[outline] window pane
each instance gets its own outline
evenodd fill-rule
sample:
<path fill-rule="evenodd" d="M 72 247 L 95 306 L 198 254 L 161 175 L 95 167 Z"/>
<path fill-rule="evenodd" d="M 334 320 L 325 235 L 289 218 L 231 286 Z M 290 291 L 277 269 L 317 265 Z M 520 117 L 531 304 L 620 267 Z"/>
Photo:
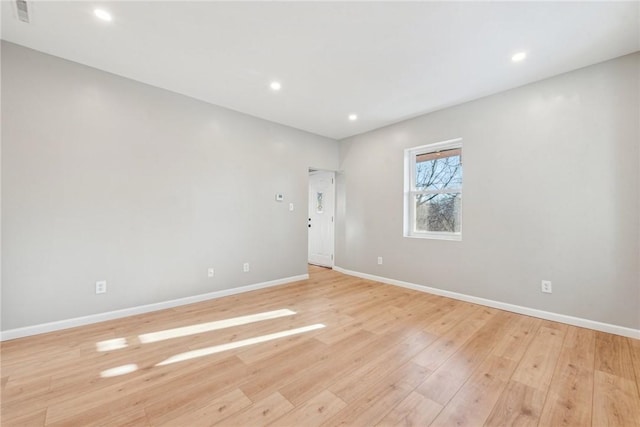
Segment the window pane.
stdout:
<path fill-rule="evenodd" d="M 440 194 L 420 194 L 415 196 L 415 231 L 422 232 L 460 232 L 460 217 L 461 193 L 444 193 Z"/>
<path fill-rule="evenodd" d="M 461 149 L 452 149 L 438 152 L 427 153 L 416 155 L 415 188 L 418 190 L 434 190 L 457 189 L 461 187 L 462 183 L 462 174 Z"/>

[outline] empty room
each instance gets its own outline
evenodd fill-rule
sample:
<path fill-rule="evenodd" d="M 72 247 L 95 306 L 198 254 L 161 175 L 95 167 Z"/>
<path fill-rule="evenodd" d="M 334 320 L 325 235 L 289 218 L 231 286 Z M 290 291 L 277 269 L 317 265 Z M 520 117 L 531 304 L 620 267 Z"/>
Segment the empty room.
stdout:
<path fill-rule="evenodd" d="M 0 425 L 8 426 L 605 426 L 640 427 L 640 2 L 375 2 L 53 1 L 5 0 L 1 1 L 1 144 Z"/>

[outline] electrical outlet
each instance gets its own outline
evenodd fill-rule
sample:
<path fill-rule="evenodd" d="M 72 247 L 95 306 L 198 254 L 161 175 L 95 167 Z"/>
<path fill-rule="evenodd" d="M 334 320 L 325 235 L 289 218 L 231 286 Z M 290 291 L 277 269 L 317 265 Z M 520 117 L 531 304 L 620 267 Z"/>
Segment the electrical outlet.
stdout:
<path fill-rule="evenodd" d="M 544 293 L 552 293 L 552 281 L 542 280 L 541 285 L 541 291 Z"/>
<path fill-rule="evenodd" d="M 377 259 L 377 263 L 378 265 L 382 265 L 383 263 L 383 258 L 379 256 Z"/>
<path fill-rule="evenodd" d="M 243 272 L 249 272 L 250 270 L 250 266 L 248 262 L 245 262 L 243 265 Z"/>
<path fill-rule="evenodd" d="M 98 294 L 106 293 L 107 291 L 107 284 L 106 280 L 101 280 L 103 281 L 96 281 L 95 286 L 95 293 Z"/>
<path fill-rule="evenodd" d="M 214 268 L 208 268 L 208 276 L 209 278 L 214 277 Z"/>

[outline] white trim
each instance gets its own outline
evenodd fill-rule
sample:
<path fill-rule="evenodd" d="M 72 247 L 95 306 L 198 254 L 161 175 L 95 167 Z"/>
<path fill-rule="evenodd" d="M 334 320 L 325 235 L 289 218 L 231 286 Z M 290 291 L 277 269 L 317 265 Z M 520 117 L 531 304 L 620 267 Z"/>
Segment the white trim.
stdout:
<path fill-rule="evenodd" d="M 413 238 L 462 241 L 462 205 L 463 195 L 462 185 L 457 188 L 451 188 L 436 190 L 420 190 L 416 189 L 416 156 L 422 154 L 438 152 L 449 149 L 463 149 L 463 137 L 453 139 L 404 149 L 404 200 L 403 233 L 404 237 Z M 416 195 L 425 194 L 448 194 L 451 193 L 460 193 L 460 231 L 455 233 L 423 231 L 416 230 L 416 212 L 415 199 Z"/>
<path fill-rule="evenodd" d="M 76 327 L 134 315 L 156 311 L 228 296 L 265 288 L 277 286 L 293 282 L 310 279 L 308 274 L 293 276 L 255 284 L 228 289 L 151 304 L 117 310 L 80 317 L 8 330 L 0 332 L 0 341 L 4 341 Z"/>
<path fill-rule="evenodd" d="M 405 153 L 412 152 L 416 152 L 426 150 L 438 151 L 450 148 L 458 148 L 464 138 L 461 137 L 456 138 L 439 142 L 426 144 L 420 146 L 412 147 L 405 149 Z"/>
<path fill-rule="evenodd" d="M 350 270 L 335 266 L 334 270 L 344 274 L 392 285 L 441 296 L 499 309 L 525 315 L 595 330 L 623 336 L 638 339 L 640 339 L 640 329 L 636 329 L 580 318 L 536 309 L 482 298 L 444 290 L 369 274 Z"/>
<path fill-rule="evenodd" d="M 415 231 L 409 235 L 403 236 L 408 238 L 429 239 L 445 240 L 458 241 L 462 241 L 462 236 L 461 232 L 453 232 L 449 233 L 445 232 L 419 232 Z"/>

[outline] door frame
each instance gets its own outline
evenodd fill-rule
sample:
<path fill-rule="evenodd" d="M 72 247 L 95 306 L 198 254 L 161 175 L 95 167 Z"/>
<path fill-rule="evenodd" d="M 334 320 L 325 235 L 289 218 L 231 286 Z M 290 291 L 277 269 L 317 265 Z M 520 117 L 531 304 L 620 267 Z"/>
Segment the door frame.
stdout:
<path fill-rule="evenodd" d="M 332 173 L 332 184 L 333 196 L 331 214 L 331 245 L 330 266 L 326 267 L 333 269 L 335 265 L 335 245 L 336 223 L 336 202 L 337 198 L 336 185 L 336 178 L 337 172 L 335 171 L 326 169 L 309 167 L 307 177 L 307 218 L 309 218 L 309 200 L 311 195 L 310 182 L 309 178 L 312 174 L 320 172 L 325 173 Z M 309 265 L 309 233 L 307 227 L 307 262 Z"/>

